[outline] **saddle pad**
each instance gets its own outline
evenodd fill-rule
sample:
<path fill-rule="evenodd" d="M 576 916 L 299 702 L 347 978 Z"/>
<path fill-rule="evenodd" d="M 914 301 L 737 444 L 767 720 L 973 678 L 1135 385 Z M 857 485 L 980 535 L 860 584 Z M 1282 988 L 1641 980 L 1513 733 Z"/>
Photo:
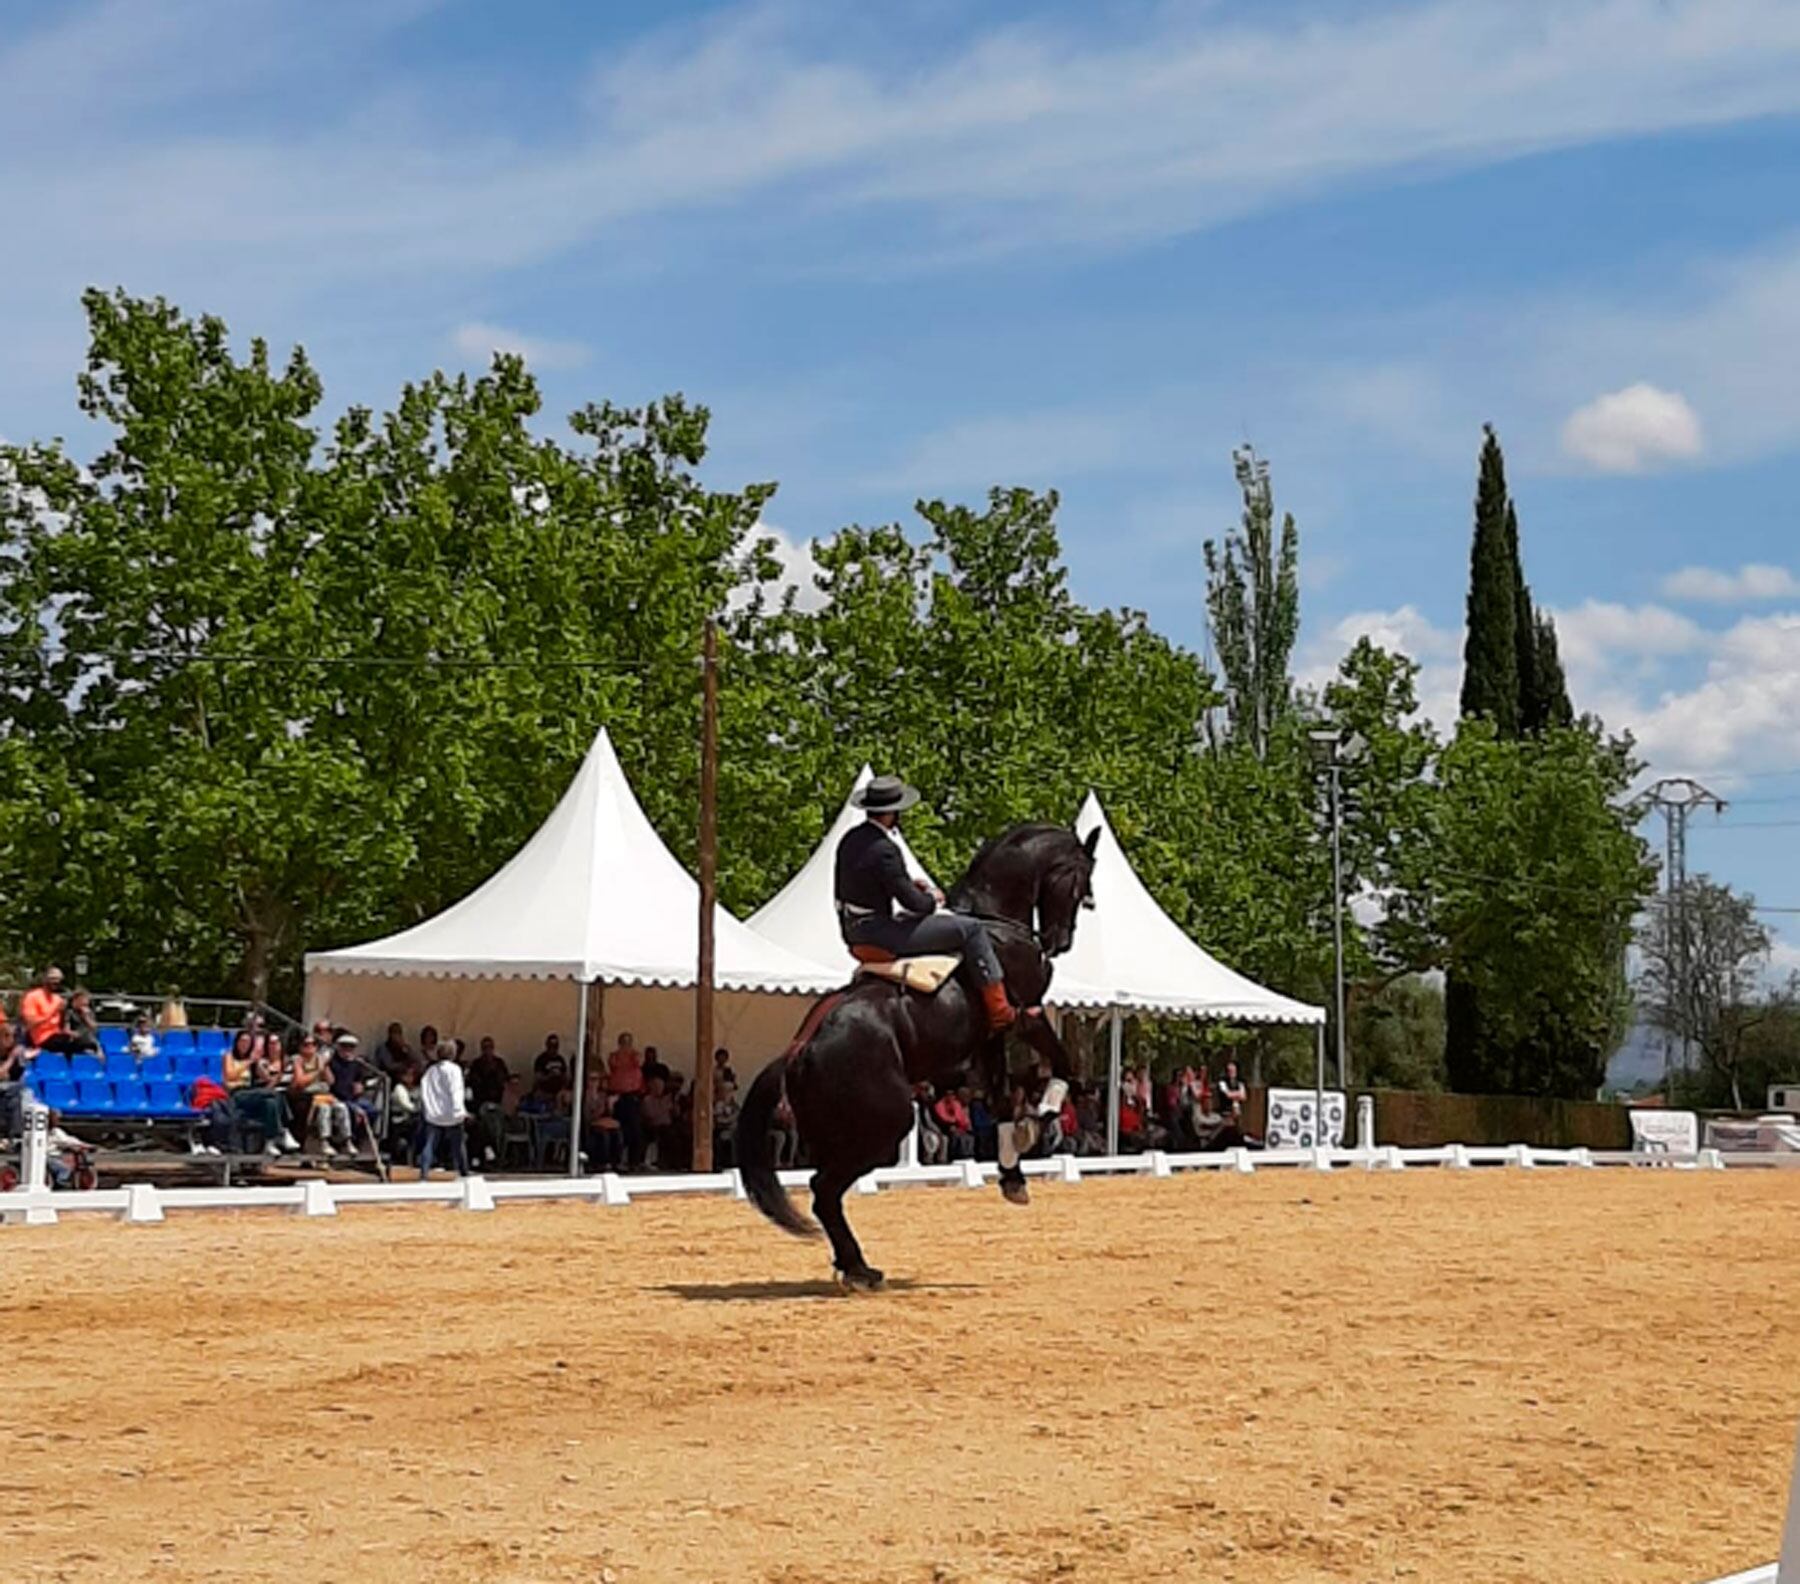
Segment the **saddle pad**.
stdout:
<path fill-rule="evenodd" d="M 882 979 L 925 994 L 935 993 L 961 967 L 961 955 L 925 955 L 898 959 L 891 962 L 859 965 L 857 977 Z"/>

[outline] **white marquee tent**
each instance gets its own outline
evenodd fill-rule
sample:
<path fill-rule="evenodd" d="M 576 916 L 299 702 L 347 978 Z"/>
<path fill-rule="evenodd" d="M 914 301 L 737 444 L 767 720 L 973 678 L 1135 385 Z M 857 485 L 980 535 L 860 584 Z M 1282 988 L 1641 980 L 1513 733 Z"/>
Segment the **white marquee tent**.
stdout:
<path fill-rule="evenodd" d="M 1324 1025 L 1325 1011 L 1271 991 L 1225 966 L 1189 938 L 1155 901 L 1132 868 L 1096 796 L 1090 793 L 1075 821 L 1078 835 L 1100 829 L 1093 883 L 1095 907 L 1081 914 L 1072 950 L 1057 960 L 1048 1004 L 1066 1013 L 1109 1015 L 1113 1103 L 1108 1112 L 1114 1127 L 1124 1018 L 1134 1015 L 1187 1016 L 1234 1022 Z M 812 856 L 781 892 L 748 920 L 750 927 L 777 945 L 816 961 L 852 966 L 838 933 L 833 902 L 833 862 L 838 840 L 865 816 L 848 801 Z M 858 791 L 871 775 L 866 765 L 852 787 Z"/>
<path fill-rule="evenodd" d="M 1156 902 L 1131 866 L 1095 794 L 1090 792 L 1076 819 L 1075 830 L 1084 839 L 1096 828 L 1100 831 L 1093 882 L 1095 906 L 1080 919 L 1072 949 L 1057 962 L 1051 1000 L 1060 1007 L 1193 1016 L 1228 1022 L 1323 1024 L 1325 1010 L 1284 997 L 1225 966 L 1189 938 Z"/>
<path fill-rule="evenodd" d="M 631 790 L 606 731 L 602 730 L 565 795 L 532 839 L 484 885 L 440 914 L 384 940 L 306 956 L 307 1021 L 324 1017 L 372 1042 L 392 1019 L 413 1029 L 426 1022 L 470 1041 L 491 1033 L 517 1072 L 555 1031 L 580 1067 L 589 1041 L 597 1051 L 611 1043 L 604 1032 L 630 1031 L 675 1068 L 692 1071 L 699 912 L 697 884 L 662 843 Z M 785 1046 L 811 997 L 844 984 L 847 973 L 794 954 L 751 930 L 721 906 L 715 922 L 715 1039 L 753 1068 Z"/>

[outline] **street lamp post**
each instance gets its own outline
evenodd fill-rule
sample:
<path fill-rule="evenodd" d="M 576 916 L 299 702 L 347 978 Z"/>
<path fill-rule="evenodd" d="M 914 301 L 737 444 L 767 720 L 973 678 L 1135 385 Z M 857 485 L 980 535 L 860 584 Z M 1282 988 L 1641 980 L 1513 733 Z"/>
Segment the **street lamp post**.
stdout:
<path fill-rule="evenodd" d="M 1344 906 L 1341 841 L 1342 823 L 1342 770 L 1359 759 L 1366 745 L 1357 733 L 1347 737 L 1336 727 L 1320 727 L 1308 733 L 1315 755 L 1328 773 L 1333 882 L 1334 991 L 1334 1017 L 1337 1086 L 1347 1092 L 1348 1073 L 1346 1043 L 1343 922 Z"/>

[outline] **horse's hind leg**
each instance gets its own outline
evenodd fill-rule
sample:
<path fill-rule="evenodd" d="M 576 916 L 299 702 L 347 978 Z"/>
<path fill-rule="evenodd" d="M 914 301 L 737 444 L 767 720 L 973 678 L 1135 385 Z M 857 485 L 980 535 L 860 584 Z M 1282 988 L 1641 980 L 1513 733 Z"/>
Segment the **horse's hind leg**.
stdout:
<path fill-rule="evenodd" d="M 843 1207 L 843 1197 L 861 1173 L 846 1174 L 842 1168 L 823 1168 L 815 1173 L 812 1182 L 814 1215 L 828 1236 L 833 1252 L 833 1263 L 840 1279 L 847 1287 L 873 1289 L 880 1287 L 884 1279 L 884 1273 L 868 1265 L 858 1242 L 848 1223 Z"/>

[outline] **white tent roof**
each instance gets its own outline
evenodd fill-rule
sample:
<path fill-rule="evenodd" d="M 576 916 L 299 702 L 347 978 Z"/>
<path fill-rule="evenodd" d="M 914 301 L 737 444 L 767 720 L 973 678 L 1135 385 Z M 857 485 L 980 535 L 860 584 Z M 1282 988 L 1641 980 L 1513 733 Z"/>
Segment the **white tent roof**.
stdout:
<path fill-rule="evenodd" d="M 1095 796 L 1090 794 L 1075 823 L 1082 836 L 1097 826 L 1101 829 L 1093 886 L 1096 906 L 1079 917 L 1073 949 L 1056 961 L 1049 1002 L 1065 1008 L 1100 1008 L 1201 1016 L 1233 1021 L 1321 1023 L 1324 1011 L 1281 996 L 1228 969 L 1188 938 L 1157 904 L 1132 869 Z M 748 920 L 750 927 L 777 945 L 822 963 L 852 963 L 838 933 L 833 898 L 835 849 L 843 834 L 865 816 L 848 801 L 816 851 L 782 891 Z M 872 774 L 866 765 L 852 788 L 859 791 Z"/>
<path fill-rule="evenodd" d="M 501 870 L 470 895 L 429 920 L 383 940 L 340 950 L 307 954 L 307 972 L 471 978 L 557 978 L 618 984 L 692 987 L 697 977 L 698 885 L 662 843 L 630 789 L 607 733 L 603 728 L 565 795 L 537 833 Z M 720 989 L 820 993 L 845 983 L 844 972 L 797 956 L 752 931 L 722 907 L 715 911 L 715 983 Z"/>
<path fill-rule="evenodd" d="M 1199 1016 L 1237 1022 L 1323 1023 L 1324 1011 L 1269 990 L 1220 963 L 1187 936 L 1154 900 L 1131 866 L 1095 794 L 1091 791 L 1075 821 L 1078 835 L 1100 829 L 1092 884 L 1095 906 L 1078 919 L 1072 950 L 1057 960 L 1049 1001 L 1063 1007 L 1100 1007 Z"/>

